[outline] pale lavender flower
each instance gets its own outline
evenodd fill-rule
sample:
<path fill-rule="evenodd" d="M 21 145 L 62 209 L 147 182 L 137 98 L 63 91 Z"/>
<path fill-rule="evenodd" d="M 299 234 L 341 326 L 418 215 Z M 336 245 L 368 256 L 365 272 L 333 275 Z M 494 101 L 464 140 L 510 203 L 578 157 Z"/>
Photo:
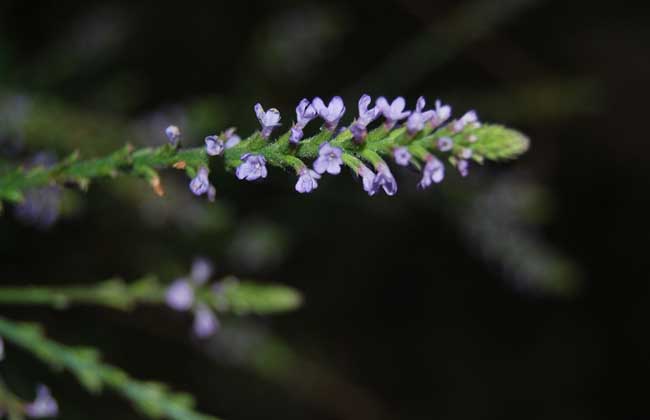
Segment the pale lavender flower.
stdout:
<path fill-rule="evenodd" d="M 387 195 L 392 196 L 397 192 L 397 185 L 395 179 L 386 164 L 382 163 L 379 163 L 376 168 L 377 172 L 374 178 L 371 190 L 368 195 L 375 195 L 381 187 Z"/>
<path fill-rule="evenodd" d="M 440 183 L 444 178 L 444 174 L 445 168 L 442 162 L 432 155 L 428 155 L 426 158 L 426 162 L 422 172 L 422 177 L 418 185 L 423 189 L 429 187 L 433 183 Z"/>
<path fill-rule="evenodd" d="M 469 162 L 466 160 L 462 159 L 457 162 L 456 166 L 459 172 L 462 177 L 466 177 L 468 174 Z"/>
<path fill-rule="evenodd" d="M 322 174 L 326 172 L 333 175 L 339 174 L 341 170 L 341 165 L 343 164 L 342 157 L 343 152 L 341 148 L 332 146 L 327 142 L 325 142 L 319 146 L 319 157 L 314 161 L 313 168 L 318 174 Z"/>
<path fill-rule="evenodd" d="M 346 110 L 342 98 L 339 96 L 334 96 L 326 107 L 323 101 L 320 97 L 313 98 L 312 105 L 319 115 L 325 122 L 325 126 L 327 130 L 334 131 L 339 122 Z"/>
<path fill-rule="evenodd" d="M 212 310 L 208 307 L 204 305 L 200 305 L 196 308 L 193 324 L 193 330 L 195 335 L 200 338 L 206 338 L 214 334 L 220 327 L 218 319 Z"/>
<path fill-rule="evenodd" d="M 426 104 L 425 98 L 421 96 L 418 98 L 415 111 L 412 112 L 408 119 L 406 124 L 408 133 L 412 135 L 424 129 L 425 123 L 435 115 L 435 110 L 423 111 Z"/>
<path fill-rule="evenodd" d="M 371 102 L 371 97 L 365 93 L 359 100 L 358 105 L 359 116 L 350 128 L 351 131 L 356 141 L 360 142 L 364 140 L 367 134 L 367 125 L 369 124 L 377 118 L 381 112 L 378 106 L 368 109 Z"/>
<path fill-rule="evenodd" d="M 55 185 L 28 190 L 24 195 L 24 200 L 15 207 L 15 216 L 19 219 L 40 229 L 46 229 L 52 226 L 59 217 L 62 191 L 60 187 Z"/>
<path fill-rule="evenodd" d="M 251 181 L 261 178 L 266 178 L 267 174 L 266 161 L 265 157 L 262 155 L 247 153 L 241 156 L 242 163 L 237 167 L 236 174 L 237 178 L 241 180 L 245 179 Z"/>
<path fill-rule="evenodd" d="M 439 126 L 451 117 L 451 107 L 448 105 L 443 105 L 440 100 L 435 100 L 435 112 L 432 117 L 431 120 L 432 127 L 435 128 Z"/>
<path fill-rule="evenodd" d="M 374 181 L 375 173 L 367 167 L 365 165 L 361 164 L 357 170 L 357 175 L 361 177 L 363 185 L 364 191 L 370 195 L 374 195 L 373 188 Z"/>
<path fill-rule="evenodd" d="M 35 418 L 55 417 L 58 413 L 58 405 L 56 400 L 52 397 L 48 388 L 44 385 L 39 385 L 37 388 L 37 394 L 34 401 L 25 405 L 25 413 L 28 417 Z"/>
<path fill-rule="evenodd" d="M 313 105 L 304 97 L 300 102 L 296 108 L 296 125 L 303 128 L 312 120 L 317 116 L 317 112 Z"/>
<path fill-rule="evenodd" d="M 460 155 L 461 159 L 469 159 L 472 157 L 473 153 L 472 149 L 468 148 L 462 148 L 460 152 Z"/>
<path fill-rule="evenodd" d="M 305 167 L 300 170 L 299 177 L 297 182 L 295 186 L 296 191 L 300 193 L 308 193 L 312 191 L 318 187 L 317 180 L 321 178 L 319 174 L 313 170 L 309 169 Z"/>
<path fill-rule="evenodd" d="M 303 130 L 300 126 L 295 125 L 290 129 L 290 133 L 289 142 L 294 145 L 297 145 L 299 142 L 303 137 Z"/>
<path fill-rule="evenodd" d="M 445 152 L 452 150 L 453 146 L 453 140 L 449 137 L 442 137 L 437 141 L 437 146 L 440 151 Z"/>
<path fill-rule="evenodd" d="M 216 135 L 212 135 L 205 137 L 206 153 L 211 156 L 217 156 L 222 154 L 225 149 L 225 145 L 223 140 Z"/>
<path fill-rule="evenodd" d="M 405 105 L 405 101 L 403 97 L 397 97 L 390 105 L 385 97 L 381 97 L 377 99 L 376 104 L 386 120 L 385 125 L 388 130 L 394 127 L 395 123 L 407 117 L 411 114 L 411 111 L 404 111 Z"/>
<path fill-rule="evenodd" d="M 192 307 L 194 300 L 194 290 L 189 281 L 184 278 L 180 278 L 171 283 L 166 292 L 166 303 L 173 309 L 179 311 L 184 311 L 188 310 Z"/>
<path fill-rule="evenodd" d="M 195 195 L 199 196 L 205 194 L 209 189 L 210 185 L 208 177 L 209 172 L 207 168 L 203 166 L 199 168 L 197 175 L 191 180 L 189 185 L 190 189 Z"/>
<path fill-rule="evenodd" d="M 303 135 L 303 129 L 311 120 L 315 118 L 317 114 L 316 110 L 305 97 L 300 102 L 296 108 L 296 122 L 291 129 L 291 134 L 289 139 L 290 143 L 295 145 L 302 139 Z"/>
<path fill-rule="evenodd" d="M 261 136 L 266 139 L 270 136 L 272 132 L 275 127 L 280 126 L 279 122 L 281 117 L 280 118 L 280 113 L 276 108 L 271 108 L 265 112 L 260 103 L 256 103 L 254 107 L 255 112 L 259 122 L 262 125 Z"/>
<path fill-rule="evenodd" d="M 397 164 L 403 166 L 408 166 L 409 163 L 411 159 L 411 155 L 407 147 L 403 146 L 399 147 L 398 147 L 393 150 L 393 156 Z"/>
<path fill-rule="evenodd" d="M 198 285 L 201 285 L 207 282 L 212 275 L 214 269 L 213 265 L 209 259 L 202 257 L 196 257 L 192 263 L 190 277 L 193 282 Z"/>
<path fill-rule="evenodd" d="M 474 124 L 476 128 L 481 126 L 477 116 L 476 111 L 472 110 L 467 112 L 459 119 L 454 122 L 452 128 L 454 132 L 458 132 L 463 130 L 468 124 Z"/>
<path fill-rule="evenodd" d="M 239 144 L 241 140 L 240 135 L 239 137 L 236 133 L 235 135 L 236 128 L 232 127 L 230 127 L 223 133 L 222 137 L 225 141 L 225 148 L 228 149 L 232 148 Z"/>
<path fill-rule="evenodd" d="M 232 148 L 239 144 L 241 140 L 240 136 L 233 134 L 227 139 L 225 144 L 225 148 L 228 149 Z"/>
<path fill-rule="evenodd" d="M 168 138 L 170 143 L 173 147 L 177 147 L 178 146 L 180 142 L 181 134 L 180 130 L 177 126 L 173 125 L 171 125 L 166 128 L 165 133 Z"/>

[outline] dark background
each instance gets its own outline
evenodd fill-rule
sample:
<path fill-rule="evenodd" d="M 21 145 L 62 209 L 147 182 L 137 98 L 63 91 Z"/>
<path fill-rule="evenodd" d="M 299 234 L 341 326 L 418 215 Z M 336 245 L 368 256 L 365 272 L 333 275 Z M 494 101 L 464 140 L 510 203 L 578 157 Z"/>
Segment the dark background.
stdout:
<path fill-rule="evenodd" d="M 294 177 L 274 169 L 265 183 L 244 183 L 216 168 L 217 203 L 211 205 L 192 197 L 181 173 L 165 173 L 166 197 L 158 200 L 142 182 L 100 181 L 85 194 L 67 190 L 59 222 L 45 229 L 20 222 L 9 208 L 0 220 L 0 278 L 4 284 L 91 283 L 117 274 L 129 280 L 152 271 L 168 281 L 188 270 L 193 256 L 206 255 L 216 262 L 219 273 L 287 283 L 303 291 L 307 302 L 297 313 L 267 318 L 223 319 L 224 329 L 216 339 L 201 343 L 189 336 L 190 319 L 161 308 L 144 308 L 128 313 L 79 307 L 63 312 L 40 308 L 2 308 L 7 317 L 42 321 L 51 335 L 67 343 L 98 346 L 108 360 L 138 377 L 163 381 L 195 395 L 201 410 L 227 419 L 497 419 L 650 418 L 647 382 L 650 372 L 648 257 L 648 207 L 647 76 L 650 69 L 648 8 L 629 4 L 532 0 L 437 2 L 379 0 L 371 3 L 331 2 L 143 2 L 87 1 L 32 2 L 4 0 L 0 5 L 0 83 L 4 127 L 17 122 L 28 130 L 2 132 L 3 156 L 21 160 L 47 149 L 61 157 L 77 148 L 90 157 L 125 144 L 161 144 L 166 125 L 179 124 L 189 145 L 200 145 L 203 137 L 235 124 L 244 136 L 257 127 L 251 105 L 258 101 L 281 110 L 286 128 L 301 97 L 344 95 L 350 120 L 360 94 L 405 96 L 411 105 L 419 95 L 451 102 L 456 114 L 475 107 L 483 120 L 503 123 L 527 133 L 532 147 L 519 161 L 474 168 L 466 180 L 449 171 L 444 183 L 422 193 L 414 189 L 418 174 L 395 170 L 401 188 L 396 197 L 368 197 L 350 176 L 327 177 L 313 194 L 301 197 L 293 191 Z M 55 375 L 36 360 L 10 347 L 11 357 L 1 368 L 16 391 L 28 396 L 35 381 L 47 382 L 60 401 L 63 418 L 141 418 L 115 395 L 90 396 L 67 374 Z M 278 358 L 258 359 L 255 355 L 268 347 L 277 349 Z"/>

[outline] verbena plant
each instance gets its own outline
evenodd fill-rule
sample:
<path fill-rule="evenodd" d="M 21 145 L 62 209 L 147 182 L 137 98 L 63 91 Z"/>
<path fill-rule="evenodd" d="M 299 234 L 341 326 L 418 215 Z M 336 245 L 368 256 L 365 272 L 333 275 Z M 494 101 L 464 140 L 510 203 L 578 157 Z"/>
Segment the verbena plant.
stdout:
<path fill-rule="evenodd" d="M 303 99 L 296 108 L 296 118 L 289 130 L 274 139 L 273 134 L 280 125 L 281 116 L 277 109 L 264 110 L 260 103 L 253 106 L 261 129 L 242 140 L 232 128 L 205 138 L 205 148 L 183 148 L 181 131 L 175 125 L 167 128 L 168 143 L 158 147 L 136 149 L 129 144 L 105 156 L 84 160 L 77 152 L 56 163 L 36 160 L 27 165 L 0 164 L 0 210 L 3 202 L 17 204 L 17 211 L 27 216 L 42 217 L 50 201 L 46 197 L 67 186 L 77 186 L 85 190 L 95 178 L 132 175 L 147 180 L 157 195 L 165 194 L 158 171 L 167 168 L 183 169 L 190 179 L 189 188 L 196 195 L 215 200 L 216 190 L 210 177 L 210 157 L 222 156 L 224 165 L 240 180 L 252 181 L 267 178 L 269 166 L 291 171 L 297 176 L 295 190 L 300 193 L 314 192 L 325 174 L 338 175 L 345 166 L 359 179 L 365 192 L 374 196 L 382 191 L 391 196 L 397 194 L 398 186 L 387 161 L 420 170 L 419 187 L 423 189 L 443 181 L 447 168 L 454 168 L 467 177 L 471 163 L 514 159 L 527 150 L 529 142 L 521 133 L 500 125 L 480 123 L 475 111 L 470 111 L 455 119 L 451 118 L 451 108 L 436 100 L 434 108 L 427 110 L 424 98 L 418 99 L 414 110 L 406 110 L 405 100 L 400 97 L 390 102 L 381 96 L 371 108 L 371 97 L 363 94 L 358 103 L 358 115 L 346 128 L 339 124 L 346 110 L 341 97 L 333 97 L 327 105 L 321 98 Z M 218 313 L 248 314 L 269 314 L 296 309 L 301 303 L 301 295 L 290 287 L 241 281 L 231 276 L 209 285 L 212 269 L 209 261 L 197 258 L 189 275 L 165 284 L 152 275 L 127 283 L 120 279 L 110 279 L 95 285 L 53 287 L 0 287 L 0 304 L 47 305 L 60 309 L 77 304 L 105 306 L 125 311 L 139 305 L 166 305 L 174 310 L 191 312 L 194 316 L 193 333 L 200 338 L 208 337 L 219 331 Z M 39 325 L 18 323 L 0 317 L 0 337 L 30 352 L 55 368 L 69 370 L 92 393 L 107 387 L 129 399 L 144 413 L 155 418 L 186 419 L 204 419 L 215 418 L 195 412 L 190 395 L 173 392 L 161 384 L 133 379 L 126 372 L 103 362 L 95 349 L 69 347 L 48 339 Z M 12 419 L 46 417 L 58 414 L 58 403 L 46 386 L 39 386 L 35 400 L 26 403 L 0 381 L 0 410 Z M 318 117 L 325 122 L 316 136 L 304 137 L 306 126 Z M 385 121 L 374 128 L 369 128 L 381 115 Z"/>

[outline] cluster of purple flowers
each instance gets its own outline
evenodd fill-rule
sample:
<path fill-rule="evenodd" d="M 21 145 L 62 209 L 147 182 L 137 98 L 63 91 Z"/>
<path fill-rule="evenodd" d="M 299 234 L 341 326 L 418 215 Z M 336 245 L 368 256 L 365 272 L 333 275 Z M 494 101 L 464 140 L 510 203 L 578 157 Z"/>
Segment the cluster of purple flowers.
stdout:
<path fill-rule="evenodd" d="M 358 115 L 348 129 L 357 144 L 363 144 L 368 134 L 368 126 L 380 116 L 384 116 L 384 127 L 388 132 L 404 119 L 407 134 L 412 138 L 428 126 L 435 131 L 451 118 L 451 107 L 436 99 L 433 109 L 426 110 L 426 100 L 422 97 L 418 97 L 414 111 L 407 110 L 404 98 L 399 96 L 391 102 L 384 97 L 379 97 L 371 108 L 372 98 L 365 93 L 358 101 Z M 288 140 L 290 145 L 297 146 L 304 137 L 303 130 L 309 122 L 319 117 L 324 121 L 323 128 L 336 136 L 339 123 L 345 112 L 346 108 L 341 97 L 335 96 L 326 104 L 319 96 L 310 101 L 304 97 L 296 107 L 296 121 L 291 127 Z M 340 174 L 343 163 L 344 149 L 325 141 L 319 145 L 318 155 L 311 168 L 299 164 L 296 168 L 298 179 L 294 188 L 300 193 L 309 193 L 318 187 L 318 181 L 324 173 L 335 175 Z M 389 195 L 397 193 L 397 184 L 387 164 L 379 158 L 373 162 L 374 171 L 361 163 L 349 164 L 362 180 L 364 190 L 371 196 L 382 190 Z M 237 179 L 251 181 L 267 177 L 266 157 L 262 154 L 249 152 L 241 155 L 241 162 L 236 169 Z M 224 151 L 238 145 L 242 141 L 235 133 L 235 129 L 231 128 L 219 135 L 210 135 L 205 138 L 205 151 L 210 156 L 222 155 Z M 452 152 L 456 155 L 451 160 L 463 177 L 467 175 L 472 149 L 455 147 L 452 137 L 440 137 L 436 145 L 439 152 Z M 424 162 L 421 181 L 417 184 L 423 189 L 444 179 L 444 164 L 431 153 L 417 157 Z M 260 136 L 267 141 L 276 127 L 280 126 L 280 112 L 274 108 L 265 110 L 258 102 L 253 108 L 261 127 Z M 202 165 L 190 183 L 190 190 L 197 195 L 207 195 L 212 202 L 215 198 L 216 190 L 208 180 L 209 169 Z M 453 135 L 469 127 L 480 127 L 476 111 L 469 111 L 459 118 L 451 121 L 447 126 Z M 392 156 L 397 165 L 408 166 L 415 162 L 407 145 L 399 145 L 392 148 Z M 176 147 L 180 141 L 180 130 L 175 126 L 168 126 L 166 133 L 171 143 Z M 473 133 L 466 138 L 471 143 L 477 141 L 477 136 Z"/>
<path fill-rule="evenodd" d="M 194 314 L 193 331 L 196 336 L 200 338 L 206 338 L 214 334 L 219 328 L 220 324 L 214 312 L 206 305 L 195 300 L 195 289 L 204 285 L 208 282 L 213 272 L 213 266 L 211 262 L 203 258 L 198 258 L 194 260 L 189 276 L 177 279 L 171 283 L 166 292 L 166 302 L 172 309 L 183 312 L 192 310 Z M 214 293 L 220 293 L 220 286 L 217 282 L 212 288 Z"/>
<path fill-rule="evenodd" d="M 56 400 L 52 396 L 47 386 L 41 384 L 37 386 L 36 393 L 36 397 L 33 402 L 26 403 L 23 407 L 25 415 L 30 418 L 41 418 L 54 417 L 58 415 L 58 405 Z M 0 336 L 0 361 L 4 360 L 4 342 Z M 5 414 L 0 407 L 0 419 Z"/>

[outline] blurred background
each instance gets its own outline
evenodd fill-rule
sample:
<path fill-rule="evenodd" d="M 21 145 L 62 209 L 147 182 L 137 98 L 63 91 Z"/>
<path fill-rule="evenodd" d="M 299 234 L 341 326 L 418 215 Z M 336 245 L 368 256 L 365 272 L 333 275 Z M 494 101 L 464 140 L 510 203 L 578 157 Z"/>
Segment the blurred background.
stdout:
<path fill-rule="evenodd" d="M 29 209 L 7 208 L 0 220 L 0 281 L 4 284 L 88 284 L 117 275 L 130 279 L 152 272 L 169 281 L 187 271 L 195 255 L 212 258 L 219 273 L 287 283 L 304 292 L 306 305 L 297 312 L 270 318 L 222 319 L 223 328 L 215 338 L 202 342 L 190 336 L 191 318 L 163 308 L 142 308 L 130 313 L 79 307 L 62 312 L 41 308 L 1 308 L 4 315 L 17 319 L 43 321 L 50 335 L 66 343 L 99 346 L 106 359 L 138 377 L 163 381 L 197 396 L 199 410 L 228 419 L 505 419 L 650 418 L 650 404 L 644 384 L 650 372 L 648 257 L 648 147 L 645 124 L 650 66 L 648 6 L 536 0 L 377 1 L 169 2 L 78 1 L 32 2 L 5 0 L 0 4 L 0 162 L 60 159 L 77 149 L 90 158 L 130 142 L 139 146 L 164 144 L 164 128 L 173 123 L 183 130 L 185 146 L 201 145 L 205 136 L 235 125 L 244 136 L 258 127 L 251 108 L 256 101 L 280 109 L 287 128 L 300 98 L 344 96 L 350 121 L 360 94 L 405 96 L 411 105 L 419 95 L 451 103 L 456 115 L 474 107 L 483 121 L 499 122 L 525 132 L 531 139 L 531 150 L 516 162 L 473 167 L 466 180 L 451 172 L 443 184 L 422 192 L 415 189 L 419 174 L 395 168 L 400 189 L 396 197 L 368 197 L 350 176 L 325 177 L 316 192 L 306 197 L 293 191 L 294 176 L 274 169 L 264 183 L 241 183 L 221 168 L 212 170 L 218 200 L 212 205 L 191 195 L 184 175 L 172 170 L 163 174 L 167 195 L 160 200 L 143 181 L 126 179 L 94 183 L 86 194 L 74 189 L 36 192 Z M 89 396 L 69 374 L 54 375 L 40 362 L 16 349 L 1 371 L 18 393 L 29 394 L 35 381 L 49 383 L 66 419 L 143 419 L 128 403 L 111 393 Z"/>

